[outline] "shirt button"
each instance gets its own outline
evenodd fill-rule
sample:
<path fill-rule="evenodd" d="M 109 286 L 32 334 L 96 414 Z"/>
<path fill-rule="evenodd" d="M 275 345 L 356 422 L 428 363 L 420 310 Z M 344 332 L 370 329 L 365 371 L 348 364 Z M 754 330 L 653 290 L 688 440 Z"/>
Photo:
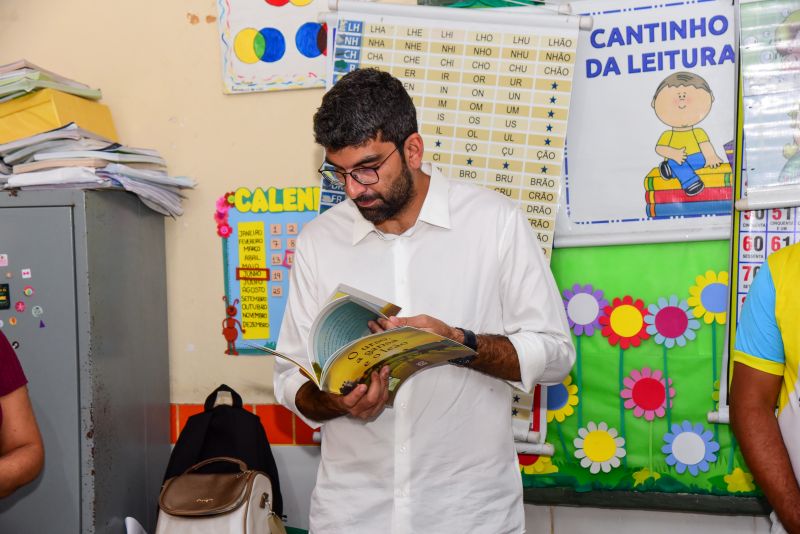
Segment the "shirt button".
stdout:
<path fill-rule="evenodd" d="M 405 453 L 407 449 L 405 445 L 404 445 L 400 447 L 400 452 L 401 452 Z"/>
<path fill-rule="evenodd" d="M 407 403 L 404 402 L 400 404 L 400 408 L 405 409 L 407 407 Z"/>

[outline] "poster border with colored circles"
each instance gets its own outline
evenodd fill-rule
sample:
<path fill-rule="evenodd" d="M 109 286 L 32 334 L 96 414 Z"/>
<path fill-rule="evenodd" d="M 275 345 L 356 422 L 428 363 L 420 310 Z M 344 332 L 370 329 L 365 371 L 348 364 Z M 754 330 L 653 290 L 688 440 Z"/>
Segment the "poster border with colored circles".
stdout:
<path fill-rule="evenodd" d="M 317 21 L 318 14 L 326 9 L 325 0 L 217 0 L 224 92 L 228 94 L 325 87 L 325 75 L 326 25 Z"/>

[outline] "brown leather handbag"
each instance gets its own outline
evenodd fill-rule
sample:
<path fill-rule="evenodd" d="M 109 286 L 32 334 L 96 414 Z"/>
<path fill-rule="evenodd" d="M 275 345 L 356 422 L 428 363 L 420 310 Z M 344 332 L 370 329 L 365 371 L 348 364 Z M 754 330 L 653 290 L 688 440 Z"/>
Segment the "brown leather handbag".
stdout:
<path fill-rule="evenodd" d="M 249 470 L 244 462 L 235 458 L 215 457 L 201 462 L 189 468 L 182 474 L 171 478 L 164 483 L 159 499 L 159 514 L 156 534 L 286 534 L 280 518 L 272 511 L 272 485 L 268 476 L 260 471 Z M 216 462 L 229 462 L 238 465 L 239 472 L 210 474 L 195 472 L 204 466 Z"/>

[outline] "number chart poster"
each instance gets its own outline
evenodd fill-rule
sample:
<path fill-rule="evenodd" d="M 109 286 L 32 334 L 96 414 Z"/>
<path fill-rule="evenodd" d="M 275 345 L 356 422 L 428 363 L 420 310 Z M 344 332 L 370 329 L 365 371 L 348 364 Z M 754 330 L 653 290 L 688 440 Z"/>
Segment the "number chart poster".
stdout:
<path fill-rule="evenodd" d="M 237 93 L 323 87 L 325 78 L 326 26 L 317 22 L 318 13 L 326 6 L 324 0 L 271 0 L 257 1 L 235 0 L 217 0 L 223 80 L 226 93 Z"/>
<path fill-rule="evenodd" d="M 413 6 L 392 6 L 399 11 L 407 7 L 409 16 L 346 13 L 340 11 L 335 34 L 328 43 L 333 50 L 328 71 L 329 86 L 354 69 L 372 67 L 387 71 L 401 80 L 417 107 L 420 129 L 426 144 L 426 160 L 439 167 L 448 177 L 491 188 L 516 201 L 526 214 L 548 258 L 552 245 L 563 164 L 563 152 L 570 101 L 578 32 L 577 19 L 544 27 L 528 20 L 524 12 L 512 15 L 484 11 L 474 14 L 476 22 L 417 18 L 420 9 Z M 496 23 L 495 16 L 503 16 L 504 24 Z"/>
<path fill-rule="evenodd" d="M 296 239 L 303 226 L 318 214 L 320 196 L 318 187 L 298 187 L 281 189 L 241 188 L 225 194 L 217 200 L 215 218 L 218 236 L 222 239 L 225 295 L 221 304 L 221 327 L 226 346 L 226 354 L 264 355 L 264 353 L 248 346 L 252 344 L 275 348 L 288 294 L 288 274 L 293 262 Z"/>
<path fill-rule="evenodd" d="M 730 0 L 690 0 L 652 5 L 646 0 L 615 2 L 589 0 L 572 4 L 574 12 L 593 16 L 593 29 L 580 34 L 569 129 L 562 209 L 557 218 L 557 246 L 574 246 L 729 238 L 732 197 L 731 168 L 725 157 L 724 145 L 734 139 L 735 79 L 735 16 Z"/>

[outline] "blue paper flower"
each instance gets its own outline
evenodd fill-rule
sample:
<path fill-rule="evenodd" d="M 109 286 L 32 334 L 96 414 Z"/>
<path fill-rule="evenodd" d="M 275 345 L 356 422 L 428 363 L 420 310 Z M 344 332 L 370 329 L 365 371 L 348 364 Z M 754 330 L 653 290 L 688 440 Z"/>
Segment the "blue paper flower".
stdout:
<path fill-rule="evenodd" d="M 667 454 L 666 463 L 671 466 L 675 466 L 677 473 L 684 473 L 687 469 L 692 476 L 697 476 L 700 471 L 705 472 L 709 471 L 709 462 L 714 462 L 718 459 L 716 453 L 720 448 L 719 444 L 713 440 L 713 433 L 705 428 L 700 422 L 694 425 L 689 421 L 685 420 L 680 424 L 672 424 L 672 432 L 665 433 L 664 440 L 667 444 L 662 447 L 662 453 Z"/>

